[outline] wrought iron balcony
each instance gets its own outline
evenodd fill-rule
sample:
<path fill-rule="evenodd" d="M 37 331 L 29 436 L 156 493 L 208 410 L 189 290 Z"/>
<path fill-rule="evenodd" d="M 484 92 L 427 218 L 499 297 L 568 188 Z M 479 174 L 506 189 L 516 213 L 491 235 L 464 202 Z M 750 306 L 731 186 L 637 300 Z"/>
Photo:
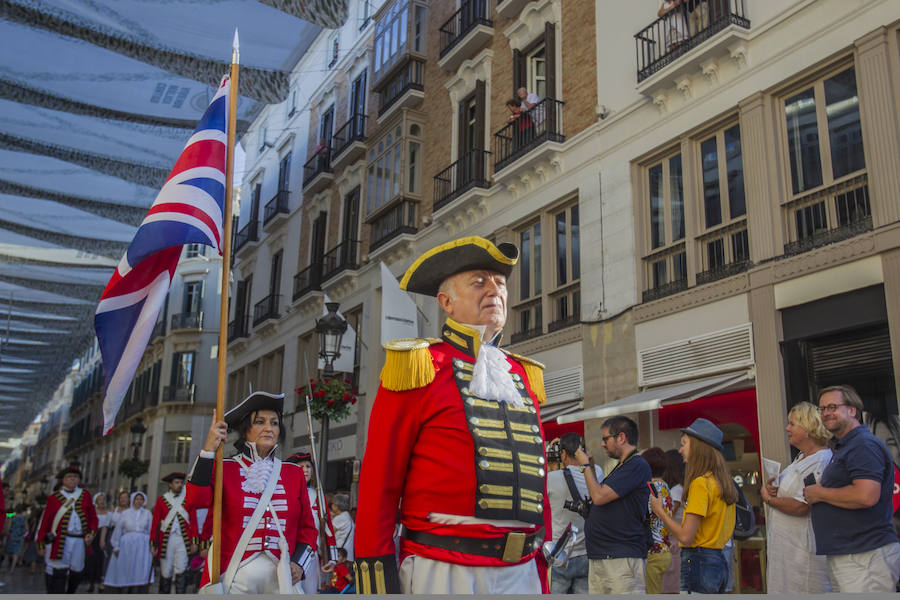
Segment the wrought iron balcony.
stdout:
<path fill-rule="evenodd" d="M 345 240 L 325 254 L 323 261 L 323 268 L 322 281 L 325 281 L 341 272 L 345 270 L 354 270 L 358 269 L 358 262 L 360 242 L 357 240 Z"/>
<path fill-rule="evenodd" d="M 249 315 L 239 315 L 228 324 L 228 341 L 231 342 L 241 338 L 245 338 L 249 336 L 250 327 L 249 324 Z"/>
<path fill-rule="evenodd" d="M 281 298 L 281 294 L 271 294 L 254 305 L 254 312 L 253 325 L 256 326 L 269 319 L 275 319 L 279 318 L 279 306 Z"/>
<path fill-rule="evenodd" d="M 402 234 L 413 234 L 417 232 L 416 222 L 416 203 L 408 199 L 404 199 L 380 214 L 370 222 L 371 232 L 370 252 Z"/>
<path fill-rule="evenodd" d="M 460 8 L 439 28 L 440 40 L 440 64 L 442 68 L 453 71 L 464 60 L 469 57 L 492 38 L 493 24 L 491 18 L 491 9 L 489 0 L 463 0 Z"/>
<path fill-rule="evenodd" d="M 379 118 L 387 114 L 396 104 L 406 106 L 418 103 L 424 96 L 424 61 L 416 58 L 409 58 L 408 62 L 382 86 L 377 90 L 380 94 L 381 102 L 378 114 Z M 414 92 L 408 101 L 398 102 L 409 92 Z"/>
<path fill-rule="evenodd" d="M 331 159 L 331 148 L 327 146 L 320 146 L 307 161 L 304 165 L 304 174 L 303 183 L 304 191 L 311 191 L 310 186 L 323 174 L 332 174 Z"/>
<path fill-rule="evenodd" d="M 164 389 L 162 401 L 165 403 L 194 403 L 196 386 L 193 383 L 180 386 L 165 386 Z"/>
<path fill-rule="evenodd" d="M 520 116 L 503 127 L 494 136 L 494 169 L 495 173 L 527 154 L 545 142 L 565 142 L 562 126 L 562 117 L 564 102 L 546 97 L 528 111 L 523 111 Z"/>
<path fill-rule="evenodd" d="M 488 175 L 489 168 L 488 161 L 491 153 L 480 149 L 475 149 L 464 154 L 461 158 L 439 173 L 434 176 L 434 195 L 433 211 L 436 211 L 467 191 L 476 187 L 487 189 L 491 186 Z"/>
<path fill-rule="evenodd" d="M 539 326 L 531 329 L 518 332 L 511 334 L 511 343 L 514 344 L 530 339 L 541 336 L 543 334 L 542 327 Z"/>
<path fill-rule="evenodd" d="M 314 263 L 297 273 L 294 277 L 292 300 L 295 301 L 309 292 L 321 290 L 322 270 L 322 264 L 318 263 Z"/>
<path fill-rule="evenodd" d="M 363 142 L 366 138 L 366 123 L 367 117 L 363 114 L 355 114 L 333 135 L 332 142 L 333 149 L 332 158 L 336 161 L 355 142 Z"/>
<path fill-rule="evenodd" d="M 259 220 L 252 220 L 237 232 L 234 241 L 235 252 L 241 251 L 239 250 L 250 242 L 259 242 Z"/>
<path fill-rule="evenodd" d="M 166 332 L 165 329 L 165 320 L 161 320 L 156 322 L 152 331 L 151 336 L 151 341 L 164 336 Z"/>
<path fill-rule="evenodd" d="M 862 173 L 788 202 L 782 205 L 782 224 L 788 236 L 784 252 L 785 256 L 793 256 L 826 245 L 838 242 L 872 230 L 873 226 L 869 194 L 867 173 Z"/>
<path fill-rule="evenodd" d="M 265 205 L 263 225 L 267 225 L 271 221 L 279 214 L 289 214 L 289 190 L 279 190 L 273 198 Z"/>
<path fill-rule="evenodd" d="M 744 0 L 702 0 L 686 0 L 671 12 L 661 17 L 634 35 L 636 44 L 637 76 L 638 84 L 672 63 L 721 31 L 732 25 L 746 29 L 751 26 Z M 689 19 L 688 9 L 694 7 Z"/>
<path fill-rule="evenodd" d="M 202 329 L 203 325 L 203 311 L 198 312 L 194 312 L 173 314 L 171 318 L 171 330 L 186 329 Z"/>

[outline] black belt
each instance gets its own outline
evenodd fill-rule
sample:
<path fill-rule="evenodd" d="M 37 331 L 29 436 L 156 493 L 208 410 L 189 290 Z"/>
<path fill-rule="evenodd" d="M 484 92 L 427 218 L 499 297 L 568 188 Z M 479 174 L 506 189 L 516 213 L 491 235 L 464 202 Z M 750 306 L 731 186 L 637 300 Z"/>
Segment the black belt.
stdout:
<path fill-rule="evenodd" d="M 543 541 L 544 533 L 543 528 L 538 529 L 535 533 L 529 534 L 522 532 L 511 532 L 503 536 L 494 538 L 476 538 L 438 535 L 416 530 L 408 530 L 404 528 L 402 536 L 413 542 L 438 548 L 460 552 L 466 554 L 497 558 L 509 563 L 519 563 L 523 557 L 538 549 Z"/>
<path fill-rule="evenodd" d="M 65 535 L 67 536 L 65 537 L 84 538 L 85 536 L 84 534 L 80 534 L 70 533 L 67 532 Z"/>

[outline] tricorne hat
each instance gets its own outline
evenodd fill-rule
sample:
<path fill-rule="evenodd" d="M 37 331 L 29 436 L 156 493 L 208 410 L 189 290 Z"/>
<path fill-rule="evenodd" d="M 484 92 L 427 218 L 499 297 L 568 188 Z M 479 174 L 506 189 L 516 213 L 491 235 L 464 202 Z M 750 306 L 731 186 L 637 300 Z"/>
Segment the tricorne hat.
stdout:
<path fill-rule="evenodd" d="M 689 435 L 709 444 L 720 451 L 723 451 L 722 439 L 723 441 L 723 433 L 721 429 L 709 420 L 704 418 L 698 418 L 687 428 L 679 430 L 683 433 Z"/>
<path fill-rule="evenodd" d="M 517 261 L 519 254 L 518 248 L 512 243 L 501 243 L 497 245 L 486 239 L 478 236 L 468 236 L 439 245 L 425 252 L 409 267 L 400 282 L 401 289 L 436 297 L 440 286 L 446 278 L 461 272 L 482 269 L 498 272 L 508 277 Z"/>
<path fill-rule="evenodd" d="M 312 458 L 311 453 L 307 452 L 301 452 L 293 454 L 284 460 L 284 462 L 288 462 L 296 464 L 303 462 L 312 462 Z"/>
<path fill-rule="evenodd" d="M 57 473 L 56 478 L 57 480 L 61 480 L 65 475 L 70 473 L 78 475 L 79 478 L 83 478 L 82 472 L 78 466 L 74 465 L 69 465 Z"/>
<path fill-rule="evenodd" d="M 284 394 L 272 394 L 267 392 L 257 391 L 252 393 L 230 410 L 226 412 L 223 419 L 230 428 L 234 428 L 240 423 L 244 416 L 260 410 L 271 410 L 281 415 L 283 414 L 283 406 Z"/>
<path fill-rule="evenodd" d="M 167 475 L 160 480 L 167 483 L 174 481 L 172 480 L 179 479 L 186 480 L 186 474 L 183 472 L 172 472 Z"/>

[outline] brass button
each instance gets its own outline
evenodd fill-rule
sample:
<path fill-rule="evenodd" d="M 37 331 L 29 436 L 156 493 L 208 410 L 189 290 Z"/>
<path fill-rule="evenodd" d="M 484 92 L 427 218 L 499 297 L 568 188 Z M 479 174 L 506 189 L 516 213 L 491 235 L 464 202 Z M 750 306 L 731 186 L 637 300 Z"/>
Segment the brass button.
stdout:
<path fill-rule="evenodd" d="M 475 401 L 472 397 L 466 399 L 466 403 L 471 406 L 473 406 L 475 405 Z"/>
<path fill-rule="evenodd" d="M 533 438 L 535 443 L 542 443 L 543 439 L 539 436 L 534 436 L 534 438 Z"/>
<path fill-rule="evenodd" d="M 531 429 L 534 433 L 538 433 L 540 430 L 539 426 L 535 425 L 533 425 L 532 424 Z"/>
<path fill-rule="evenodd" d="M 545 471 L 543 468 L 539 468 L 538 471 L 539 476 L 543 477 L 545 475 Z"/>
<path fill-rule="evenodd" d="M 470 395 L 470 392 L 468 387 L 464 387 L 462 388 L 461 389 L 461 393 L 464 395 Z"/>
<path fill-rule="evenodd" d="M 484 469 L 488 469 L 490 466 L 490 462 L 486 460 L 481 460 L 479 463 L 480 468 Z"/>
<path fill-rule="evenodd" d="M 470 416 L 469 421 L 472 425 L 478 425 L 479 423 L 479 419 L 476 417 L 471 417 Z"/>
<path fill-rule="evenodd" d="M 543 456 L 539 456 L 538 459 L 538 464 L 542 464 L 541 465 L 545 464 L 545 459 Z"/>

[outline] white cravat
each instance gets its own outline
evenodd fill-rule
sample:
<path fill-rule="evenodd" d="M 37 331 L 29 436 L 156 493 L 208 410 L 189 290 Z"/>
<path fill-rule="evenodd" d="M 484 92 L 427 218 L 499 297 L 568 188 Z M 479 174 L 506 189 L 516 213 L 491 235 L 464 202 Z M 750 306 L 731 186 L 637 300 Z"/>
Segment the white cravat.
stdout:
<path fill-rule="evenodd" d="M 511 365 L 502 351 L 493 345 L 482 343 L 476 361 L 472 380 L 469 386 L 471 393 L 479 398 L 509 403 L 517 407 L 524 407 L 524 402 L 509 373 Z"/>

